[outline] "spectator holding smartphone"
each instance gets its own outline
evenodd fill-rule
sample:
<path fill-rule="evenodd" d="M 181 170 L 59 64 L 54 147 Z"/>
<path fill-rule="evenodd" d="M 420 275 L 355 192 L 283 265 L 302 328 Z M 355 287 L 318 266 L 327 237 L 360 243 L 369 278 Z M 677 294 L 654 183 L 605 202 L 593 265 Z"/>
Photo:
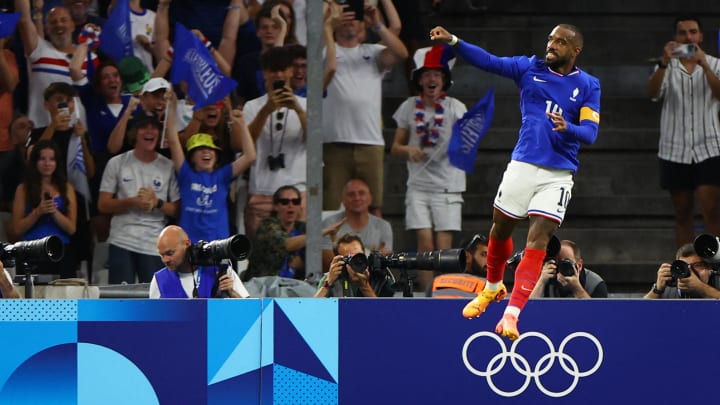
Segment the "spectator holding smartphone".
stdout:
<path fill-rule="evenodd" d="M 22 236 L 21 240 L 36 240 L 52 235 L 59 237 L 65 245 L 65 252 L 60 262 L 56 263 L 41 263 L 37 265 L 37 273 L 46 274 L 59 274 L 61 278 L 69 278 L 76 277 L 77 262 L 73 250 L 68 248 L 71 236 L 76 232 L 77 202 L 73 186 L 66 181 L 65 172 L 59 164 L 62 163 L 60 150 L 56 143 L 50 140 L 42 140 L 36 144 L 31 153 L 26 170 L 26 176 L 24 182 L 17 187 L 13 204 L 13 230 Z"/>
<path fill-rule="evenodd" d="M 68 250 L 72 250 L 77 261 L 92 261 L 92 238 L 89 203 L 92 199 L 89 183 L 95 172 L 94 156 L 91 151 L 89 144 L 89 138 L 86 128 L 78 117 L 77 109 L 79 104 L 75 87 L 65 82 L 53 82 L 48 86 L 43 95 L 44 99 L 44 106 L 51 118 L 50 124 L 33 130 L 30 136 L 28 150 L 31 154 L 35 143 L 44 140 L 53 140 L 59 148 L 59 153 L 56 157 L 57 164 L 69 183 L 74 187 L 75 197 L 77 201 L 76 231 L 71 238 L 71 243 Z"/>
<path fill-rule="evenodd" d="M 336 72 L 327 88 L 327 95 L 323 104 L 323 121 L 324 135 L 323 156 L 324 160 L 323 179 L 323 209 L 336 210 L 340 206 L 343 187 L 353 178 L 363 179 L 368 185 L 373 198 L 371 211 L 380 216 L 383 197 L 383 163 L 385 151 L 381 120 L 382 80 L 386 72 L 409 56 L 401 40 L 382 23 L 376 7 L 367 4 L 361 17 L 346 7 L 335 29 Z M 366 28 L 373 29 L 384 45 L 363 43 Z"/>
<path fill-rule="evenodd" d="M 673 30 L 673 39 L 665 44 L 659 61 L 648 82 L 648 95 L 655 101 L 662 101 L 658 156 L 660 164 L 660 186 L 669 192 L 674 209 L 676 245 L 679 247 L 694 240 L 694 219 L 695 195 L 703 218 L 705 230 L 714 235 L 720 235 L 720 144 L 717 139 L 720 134 L 720 121 L 717 116 L 720 109 L 720 60 L 705 53 L 701 46 L 703 39 L 701 21 L 695 16 L 681 16 L 675 19 Z"/>
<path fill-rule="evenodd" d="M 289 83 L 293 73 L 292 61 L 294 56 L 288 48 L 269 48 L 261 55 L 262 72 L 267 93 L 255 99 L 248 101 L 244 106 L 244 114 L 257 151 L 257 159 L 251 169 L 249 183 L 249 198 L 245 214 L 246 235 L 253 237 L 261 220 L 269 216 L 273 206 L 273 193 L 282 186 L 288 185 L 296 187 L 301 193 L 300 220 L 305 219 L 306 147 L 305 142 L 307 121 L 306 114 L 306 98 L 294 95 Z"/>

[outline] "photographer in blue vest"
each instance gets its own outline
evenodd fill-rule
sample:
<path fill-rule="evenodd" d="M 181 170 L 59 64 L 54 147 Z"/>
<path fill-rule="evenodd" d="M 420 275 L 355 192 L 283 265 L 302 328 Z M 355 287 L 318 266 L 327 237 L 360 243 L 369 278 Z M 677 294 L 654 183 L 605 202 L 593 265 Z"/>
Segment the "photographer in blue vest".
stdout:
<path fill-rule="evenodd" d="M 581 258 L 580 249 L 572 240 L 561 240 L 559 252 L 555 258 L 546 258 L 538 281 L 529 298 L 608 298 L 608 290 L 605 281 L 596 273 L 584 267 L 583 259 Z"/>
<path fill-rule="evenodd" d="M 214 298 L 221 295 L 231 298 L 244 298 L 249 297 L 249 293 L 242 283 L 238 275 L 230 268 L 225 271 L 219 266 L 201 266 L 192 264 L 190 258 L 191 242 L 186 232 L 179 226 L 171 225 L 164 228 L 158 237 L 157 248 L 162 261 L 167 266 L 156 272 L 152 279 L 149 290 L 149 298 Z"/>

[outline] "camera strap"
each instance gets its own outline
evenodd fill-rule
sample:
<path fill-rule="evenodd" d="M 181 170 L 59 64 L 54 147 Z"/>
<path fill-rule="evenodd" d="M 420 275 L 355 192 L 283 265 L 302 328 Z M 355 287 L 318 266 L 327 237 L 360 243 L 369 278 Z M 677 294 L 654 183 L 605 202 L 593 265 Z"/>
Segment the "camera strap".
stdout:
<path fill-rule="evenodd" d="M 277 119 L 275 116 L 281 112 L 281 109 L 273 112 L 271 115 L 269 123 L 270 145 L 270 156 L 278 156 L 274 154 L 274 142 L 273 135 L 275 131 L 275 127 L 278 122 L 274 121 Z M 284 108 L 286 109 L 282 112 L 282 131 L 280 135 L 280 139 L 279 146 L 277 153 L 278 154 L 282 153 L 283 142 L 287 126 L 288 108 Z"/>
<path fill-rule="evenodd" d="M 200 278 L 200 270 L 198 267 L 198 269 L 192 272 L 193 280 L 193 288 L 192 297 L 194 298 L 198 298 L 198 292 L 201 281 Z"/>

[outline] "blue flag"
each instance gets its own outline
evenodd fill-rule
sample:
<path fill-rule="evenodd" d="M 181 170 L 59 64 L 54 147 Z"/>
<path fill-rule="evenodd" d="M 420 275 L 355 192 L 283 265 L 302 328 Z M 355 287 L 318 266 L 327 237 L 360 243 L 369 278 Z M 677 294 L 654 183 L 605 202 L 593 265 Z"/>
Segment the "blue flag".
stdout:
<path fill-rule="evenodd" d="M 0 13 L 0 38 L 8 37 L 12 35 L 16 27 L 20 17 L 21 13 Z"/>
<path fill-rule="evenodd" d="M 468 173 L 472 173 L 477 155 L 478 144 L 485 134 L 491 125 L 494 113 L 494 89 L 490 88 L 486 93 L 481 100 L 476 103 L 463 117 L 454 124 L 448 147 L 448 155 L 450 163 L 454 166 Z"/>
<path fill-rule="evenodd" d="M 207 49 L 200 39 L 181 24 L 176 23 L 173 61 L 171 75 L 171 82 L 176 84 L 182 81 L 187 82 L 188 94 L 195 103 L 194 110 L 216 103 L 228 95 L 237 85 L 236 81 L 224 75 L 220 70 Z"/>
<path fill-rule="evenodd" d="M 100 50 L 114 60 L 115 62 L 119 62 L 123 57 L 133 54 L 132 34 L 130 20 L 130 12 L 128 0 L 118 0 L 103 27 L 100 36 Z"/>

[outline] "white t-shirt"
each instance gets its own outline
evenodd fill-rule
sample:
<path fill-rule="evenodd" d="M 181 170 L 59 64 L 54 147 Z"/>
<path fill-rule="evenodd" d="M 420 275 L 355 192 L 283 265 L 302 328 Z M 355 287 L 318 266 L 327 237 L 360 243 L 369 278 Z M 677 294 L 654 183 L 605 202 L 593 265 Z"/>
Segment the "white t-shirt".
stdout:
<path fill-rule="evenodd" d="M 31 54 L 27 56 L 28 72 L 29 77 L 28 88 L 28 116 L 34 123 L 36 128 L 48 126 L 51 120 L 50 115 L 44 106 L 44 92 L 51 83 L 64 82 L 73 85 L 69 70 L 69 63 L 72 56 L 59 51 L 48 41 L 42 38 L 38 38 L 37 46 Z M 75 108 L 77 116 L 87 128 L 85 110 L 79 98 L 75 97 Z M 98 57 L 94 53 L 90 53 L 93 61 Z M 83 73 L 87 72 L 83 68 Z"/>
<path fill-rule="evenodd" d="M 443 122 L 438 132 L 439 137 L 436 146 L 422 149 L 429 155 L 429 161 L 417 162 L 407 162 L 408 176 L 407 186 L 412 189 L 433 192 L 464 192 L 466 187 L 465 172 L 450 164 L 447 152 L 453 126 L 457 120 L 461 118 L 467 110 L 463 103 L 453 97 L 445 97 L 441 104 L 443 108 Z M 416 103 L 417 97 L 410 97 L 402 103 L 393 116 L 399 128 L 408 129 L 408 146 L 420 146 L 421 140 L 416 131 L 417 127 L 416 116 Z M 434 107 L 424 107 L 424 119 L 428 132 L 435 126 L 434 119 L 436 112 Z"/>
<path fill-rule="evenodd" d="M 188 297 L 192 297 L 194 281 L 197 276 L 197 272 L 191 273 L 178 273 L 183 289 Z M 243 299 L 251 296 L 235 271 L 229 271 L 229 273 L 233 279 L 233 290 L 239 294 Z M 160 293 L 155 276 L 153 276 L 149 288 L 149 299 L 160 299 Z"/>
<path fill-rule="evenodd" d="M 159 154 L 154 161 L 147 163 L 139 161 L 134 154 L 134 149 L 114 157 L 109 160 L 103 175 L 100 187 L 100 192 L 106 192 L 114 194 L 116 198 L 121 199 L 137 196 L 140 187 L 151 187 L 160 199 L 173 202 L 179 200 L 180 196 L 174 169 L 171 161 L 165 157 Z M 133 252 L 150 255 L 157 255 L 156 244 L 157 236 L 166 224 L 166 219 L 160 210 L 154 209 L 149 212 L 132 209 L 127 212 L 113 215 L 112 217 L 108 243 Z"/>
<path fill-rule="evenodd" d="M 380 69 L 378 58 L 386 46 L 375 44 L 362 44 L 354 48 L 346 48 L 336 45 L 336 52 L 337 70 L 327 89 L 327 95 L 324 99 L 323 106 L 323 130 L 325 143 L 338 142 L 369 145 L 384 145 L 381 120 L 382 79 L 385 72 Z"/>
<path fill-rule="evenodd" d="M 305 192 L 306 176 L 306 149 L 301 122 L 297 114 L 293 109 L 282 108 L 272 112 L 263 127 L 262 132 L 256 142 L 257 158 L 250 171 L 249 190 L 250 194 L 273 195 L 280 186 L 292 185 Z M 262 106 L 266 104 L 267 94 L 245 103 L 243 110 L 246 122 L 250 123 L 254 120 Z M 284 153 L 285 168 L 271 171 L 268 164 L 268 155 L 276 156 L 280 153 Z M 306 109 L 306 98 L 296 96 L 302 108 Z"/>
<path fill-rule="evenodd" d="M 144 63 L 150 73 L 154 70 L 152 54 L 143 47 L 136 39 L 138 35 L 144 36 L 149 40 L 152 45 L 155 41 L 155 33 L 154 26 L 156 13 L 146 8 L 143 13 L 137 13 L 134 11 L 130 10 L 130 19 L 133 42 L 133 54 L 137 57 Z"/>

